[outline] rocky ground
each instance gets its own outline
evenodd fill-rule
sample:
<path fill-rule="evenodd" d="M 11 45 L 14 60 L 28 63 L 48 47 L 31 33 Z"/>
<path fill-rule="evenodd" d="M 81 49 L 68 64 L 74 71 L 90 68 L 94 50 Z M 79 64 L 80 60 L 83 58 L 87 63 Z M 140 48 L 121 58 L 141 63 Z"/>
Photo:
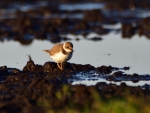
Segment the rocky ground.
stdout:
<path fill-rule="evenodd" d="M 91 112 L 90 108 L 94 109 L 92 105 L 98 99 L 94 100 L 96 95 L 103 100 L 100 101 L 107 101 L 112 99 L 126 99 L 126 96 L 132 96 L 133 98 L 148 99 L 149 101 L 150 96 L 150 92 L 149 85 L 145 85 L 141 87 L 139 86 L 135 87 L 127 86 L 124 82 L 119 86 L 112 84 L 108 84 L 104 82 L 98 82 L 95 86 L 75 85 L 71 85 L 71 82 L 68 82 L 68 79 L 72 78 L 75 81 L 79 80 L 75 75 L 80 72 L 88 72 L 94 70 L 100 75 L 96 75 L 108 79 L 106 80 L 117 81 L 126 80 L 130 81 L 137 82 L 141 80 L 150 80 L 150 75 L 144 75 L 146 76 L 136 74 L 130 75 L 126 75 L 120 71 L 118 71 L 120 69 L 115 67 L 109 66 L 103 66 L 95 68 L 89 64 L 87 65 L 75 64 L 65 63 L 65 70 L 60 70 L 54 62 L 47 62 L 43 65 L 34 64 L 33 60 L 30 59 L 25 66 L 22 71 L 14 68 L 8 68 L 5 66 L 0 67 L 0 75 L 1 79 L 0 88 L 0 112 L 8 112 L 13 113 L 11 112 L 19 113 L 21 112 L 26 113 L 30 113 L 37 112 L 37 113 L 54 111 L 56 112 L 62 109 L 68 111 L 67 105 L 68 106 L 72 105 L 72 110 L 76 109 L 79 112 L 85 111 L 84 107 L 88 107 L 90 112 Z M 129 69 L 129 67 L 124 67 L 124 70 Z M 117 72 L 111 74 L 114 70 Z M 107 76 L 102 76 L 107 74 L 111 75 Z M 117 79 L 118 77 L 122 77 L 122 79 Z M 95 92 L 97 94 L 92 94 Z"/>

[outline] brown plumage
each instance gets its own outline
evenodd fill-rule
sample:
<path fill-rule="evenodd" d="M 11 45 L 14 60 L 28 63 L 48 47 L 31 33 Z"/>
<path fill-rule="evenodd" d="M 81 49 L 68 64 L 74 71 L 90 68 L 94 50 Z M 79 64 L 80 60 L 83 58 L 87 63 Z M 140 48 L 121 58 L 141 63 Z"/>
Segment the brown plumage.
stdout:
<path fill-rule="evenodd" d="M 57 65 L 62 71 L 63 69 L 62 63 L 65 62 L 66 62 L 71 59 L 72 55 L 74 51 L 73 50 L 73 44 L 70 42 L 66 42 L 62 44 L 59 44 L 55 45 L 52 49 L 48 50 L 43 50 L 48 53 L 55 62 L 57 62 Z"/>

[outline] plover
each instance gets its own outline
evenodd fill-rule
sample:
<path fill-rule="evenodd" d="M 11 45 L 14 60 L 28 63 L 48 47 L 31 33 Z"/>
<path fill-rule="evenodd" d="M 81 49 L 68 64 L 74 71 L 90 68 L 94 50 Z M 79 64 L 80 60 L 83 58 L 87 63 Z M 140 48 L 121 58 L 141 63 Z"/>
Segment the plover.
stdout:
<path fill-rule="evenodd" d="M 73 44 L 70 42 L 67 42 L 63 43 L 57 44 L 53 47 L 51 48 L 53 49 L 47 50 L 42 50 L 48 53 L 52 59 L 56 62 L 58 67 L 62 70 L 63 70 L 63 63 L 66 62 L 71 59 L 72 56 L 74 51 L 73 48 Z"/>

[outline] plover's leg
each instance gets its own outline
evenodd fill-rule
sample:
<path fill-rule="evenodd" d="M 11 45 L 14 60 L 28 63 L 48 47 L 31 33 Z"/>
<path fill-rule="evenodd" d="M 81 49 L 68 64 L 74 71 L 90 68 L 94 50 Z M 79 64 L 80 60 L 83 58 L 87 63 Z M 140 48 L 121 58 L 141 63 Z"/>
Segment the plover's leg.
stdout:
<path fill-rule="evenodd" d="M 57 65 L 59 68 L 60 70 L 61 68 L 58 62 Z"/>
<path fill-rule="evenodd" d="M 63 63 L 59 63 L 61 64 L 61 68 L 63 71 Z"/>
<path fill-rule="evenodd" d="M 62 70 L 63 70 L 62 67 L 61 63 L 57 63 L 57 66 Z M 59 64 L 60 64 L 60 65 L 59 66 Z"/>

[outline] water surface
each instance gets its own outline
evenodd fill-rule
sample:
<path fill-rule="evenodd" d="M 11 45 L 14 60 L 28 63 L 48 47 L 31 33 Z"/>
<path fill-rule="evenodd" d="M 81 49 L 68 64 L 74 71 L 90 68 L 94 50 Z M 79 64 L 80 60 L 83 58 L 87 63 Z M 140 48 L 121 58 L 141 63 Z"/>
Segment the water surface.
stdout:
<path fill-rule="evenodd" d="M 74 45 L 74 54 L 72 58 L 69 62 L 79 64 L 90 64 L 96 67 L 98 67 L 104 65 L 108 66 L 110 65 L 114 67 L 120 67 L 129 66 L 131 69 L 125 72 L 131 74 L 135 73 L 142 74 L 150 74 L 149 63 L 150 53 L 148 48 L 150 48 L 150 41 L 145 37 L 144 36 L 140 37 L 137 35 L 133 36 L 133 38 L 129 39 L 122 39 L 120 34 L 116 34 L 115 32 L 112 32 L 107 35 L 100 36 L 101 37 L 104 39 L 101 41 L 94 41 L 88 40 L 88 38 L 93 37 L 99 37 L 99 36 L 98 34 L 93 33 L 89 34 L 86 38 L 81 35 L 70 35 L 72 34 L 65 35 L 72 39 L 71 41 Z M 45 40 L 44 41 L 38 40 L 34 40 L 32 44 L 28 46 L 24 46 L 19 43 L 20 42 L 8 41 L 0 42 L 0 48 L 1 54 L 0 59 L 1 67 L 2 65 L 6 65 L 9 67 L 15 67 L 21 69 L 25 66 L 26 62 L 28 59 L 27 55 L 31 55 L 32 58 L 36 64 L 41 64 L 42 66 L 45 62 L 53 60 L 44 52 L 41 50 L 48 49 L 49 49 L 55 45 L 55 44 Z M 74 40 L 78 37 L 80 40 L 78 41 Z"/>

